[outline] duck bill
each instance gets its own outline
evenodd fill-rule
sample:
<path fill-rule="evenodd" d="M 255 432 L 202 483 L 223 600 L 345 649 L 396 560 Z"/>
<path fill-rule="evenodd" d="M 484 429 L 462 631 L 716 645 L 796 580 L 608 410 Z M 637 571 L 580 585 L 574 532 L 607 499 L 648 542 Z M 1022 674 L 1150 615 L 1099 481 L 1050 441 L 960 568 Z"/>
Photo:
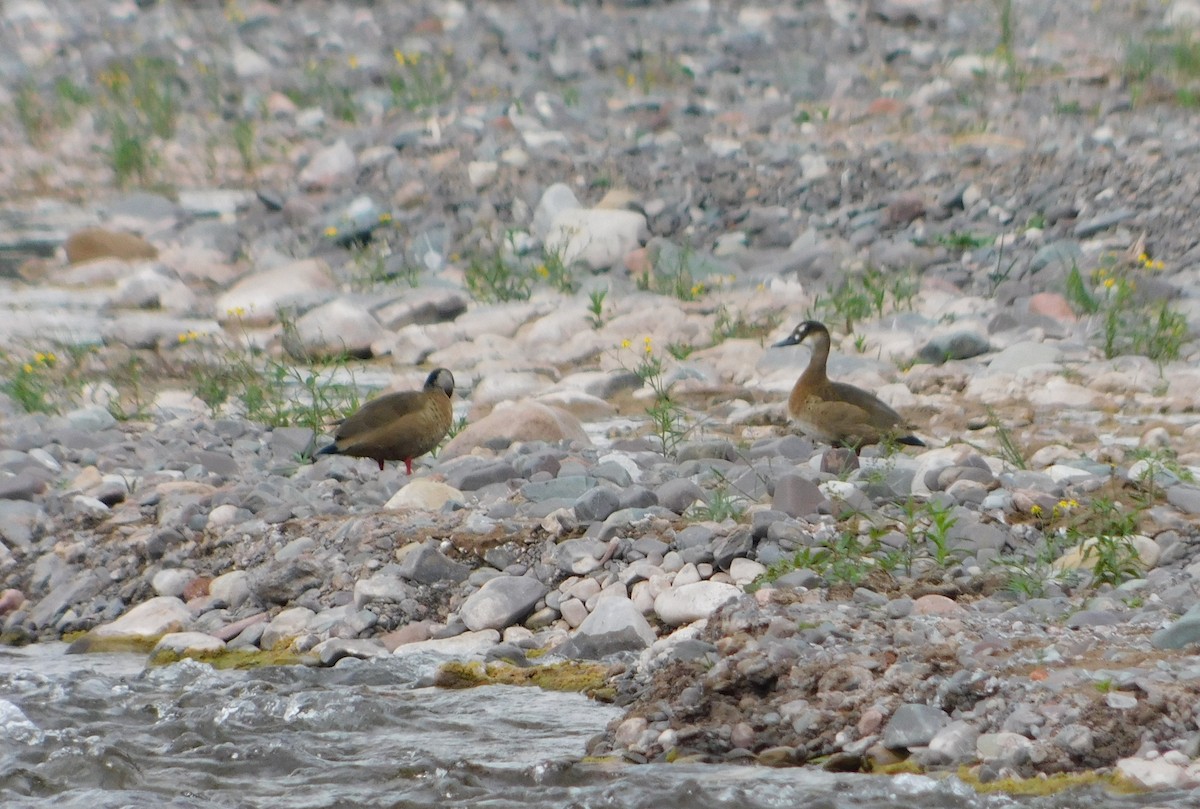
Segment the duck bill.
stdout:
<path fill-rule="evenodd" d="M 793 336 L 789 335 L 790 336 L 781 341 L 774 344 L 772 347 L 786 347 L 791 346 L 798 345 L 800 341 L 793 338 Z"/>

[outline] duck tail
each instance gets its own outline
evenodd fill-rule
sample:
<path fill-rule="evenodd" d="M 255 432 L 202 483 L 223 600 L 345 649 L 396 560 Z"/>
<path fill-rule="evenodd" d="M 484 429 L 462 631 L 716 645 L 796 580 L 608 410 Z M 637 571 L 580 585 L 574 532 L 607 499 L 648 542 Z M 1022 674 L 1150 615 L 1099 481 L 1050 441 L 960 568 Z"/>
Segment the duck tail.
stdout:
<path fill-rule="evenodd" d="M 910 446 L 920 446 L 922 447 L 927 446 L 921 439 L 913 435 L 908 435 L 896 439 L 898 443 Z"/>

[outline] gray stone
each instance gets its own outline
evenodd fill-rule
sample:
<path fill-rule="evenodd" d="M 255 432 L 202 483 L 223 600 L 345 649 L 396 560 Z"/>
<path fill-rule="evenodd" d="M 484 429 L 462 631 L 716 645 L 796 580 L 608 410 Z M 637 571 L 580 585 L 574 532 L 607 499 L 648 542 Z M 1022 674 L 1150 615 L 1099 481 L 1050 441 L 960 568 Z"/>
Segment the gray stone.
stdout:
<path fill-rule="evenodd" d="M 0 500 L 31 500 L 36 496 L 44 492 L 47 487 L 45 476 L 35 474 L 28 470 L 24 470 L 14 475 L 7 477 L 0 477 Z"/>
<path fill-rule="evenodd" d="M 986 337 L 973 331 L 963 330 L 954 333 L 937 336 L 924 345 L 917 354 L 921 360 L 935 364 L 941 364 L 947 361 L 967 359 L 983 354 L 991 350 L 990 344 Z"/>
<path fill-rule="evenodd" d="M 1083 264 L 1083 254 L 1080 246 L 1076 241 L 1063 239 L 1047 244 L 1038 249 L 1030 261 L 1028 270 L 1032 273 L 1038 273 L 1045 269 L 1059 270 L 1065 273 L 1073 267 Z"/>
<path fill-rule="evenodd" d="M 737 450 L 730 441 L 723 439 L 707 439 L 703 440 L 685 442 L 678 447 L 676 454 L 676 458 L 679 463 L 707 459 L 717 459 L 731 462 L 737 460 Z"/>
<path fill-rule="evenodd" d="M 713 560 L 719 569 L 728 570 L 733 560 L 739 558 L 750 558 L 754 550 L 754 542 L 751 530 L 748 526 L 739 526 L 727 535 L 718 539 L 712 546 Z"/>
<path fill-rule="evenodd" d="M 404 578 L 422 584 L 432 584 L 443 581 L 462 582 L 468 577 L 470 570 L 467 566 L 451 560 L 430 544 L 425 544 L 407 553 L 399 565 L 399 574 Z"/>
<path fill-rule="evenodd" d="M 634 604 L 627 598 L 611 597 L 600 599 L 592 612 L 579 626 L 570 640 L 558 648 L 558 653 L 567 657 L 597 659 L 622 652 L 637 652 L 649 647 L 656 639 L 656 634 Z"/>
<path fill-rule="evenodd" d="M 40 536 L 44 528 L 46 516 L 41 506 L 35 503 L 23 500 L 8 500 L 0 499 L 0 542 L 12 549 L 24 551 L 30 548 L 33 541 Z"/>
<path fill-rule="evenodd" d="M 444 471 L 446 483 L 461 491 L 475 491 L 491 484 L 502 483 L 520 476 L 512 465 L 502 460 L 492 460 L 474 457 L 466 457 L 456 461 L 450 469 Z"/>
<path fill-rule="evenodd" d="M 367 578 L 360 579 L 355 583 L 353 597 L 355 606 L 360 608 L 373 603 L 395 604 L 403 602 L 407 598 L 411 597 L 412 593 L 402 578 L 394 572 L 381 572 Z"/>
<path fill-rule="evenodd" d="M 317 656 L 323 666 L 330 666 L 347 657 L 366 659 L 389 657 L 390 655 L 386 648 L 376 640 L 368 639 L 331 638 L 316 645 L 312 650 Z"/>
<path fill-rule="evenodd" d="M 677 549 L 683 550 L 698 547 L 706 547 L 711 544 L 715 536 L 714 530 L 706 525 L 690 525 L 678 531 L 675 538 L 674 545 Z"/>
<path fill-rule="evenodd" d="M 1200 487 L 1182 484 L 1168 488 L 1166 494 L 1168 502 L 1180 510 L 1190 515 L 1200 514 Z"/>
<path fill-rule="evenodd" d="M 1155 632 L 1151 637 L 1151 644 L 1158 649 L 1179 649 L 1200 641 L 1200 603 L 1189 609 L 1186 613 L 1169 626 Z"/>
<path fill-rule="evenodd" d="M 639 485 L 631 485 L 621 491 L 619 497 L 619 510 L 634 509 L 643 509 L 658 505 L 658 499 L 654 492 Z"/>
<path fill-rule="evenodd" d="M 808 516 L 816 513 L 823 504 L 827 504 L 828 500 L 816 484 L 797 474 L 787 474 L 776 480 L 772 503 L 772 509 L 794 518 Z"/>
<path fill-rule="evenodd" d="M 917 703 L 910 703 L 899 706 L 883 730 L 882 743 L 887 748 L 895 750 L 928 745 L 935 737 L 950 721 L 949 716 L 939 708 Z"/>
<path fill-rule="evenodd" d="M 981 731 L 969 722 L 962 720 L 955 720 L 938 730 L 928 743 L 929 748 L 935 752 L 945 757 L 946 762 L 955 764 L 973 762 L 976 755 L 976 743 Z"/>
<path fill-rule="evenodd" d="M 459 610 L 459 616 L 469 630 L 476 631 L 487 629 L 501 630 L 521 620 L 530 614 L 538 602 L 547 592 L 546 586 L 532 576 L 500 576 L 487 582 L 477 591 L 467 598 Z"/>
<path fill-rule="evenodd" d="M 1088 238 L 1136 216 L 1136 211 L 1129 208 L 1121 208 L 1117 210 L 1099 215 L 1090 219 L 1084 220 L 1077 223 L 1073 232 L 1073 236 L 1078 239 Z"/>
<path fill-rule="evenodd" d="M 594 484 L 593 480 L 585 476 L 579 475 L 570 475 L 547 481 L 526 483 L 521 489 L 522 496 L 531 501 L 538 501 L 569 498 L 573 501 L 585 494 Z"/>
<path fill-rule="evenodd" d="M 105 569 L 93 571 L 83 571 L 69 580 L 53 587 L 48 594 L 34 605 L 30 610 L 29 621 L 36 628 L 51 626 L 70 607 L 87 601 L 99 594 L 110 581 L 110 576 Z"/>
<path fill-rule="evenodd" d="M 613 461 L 607 461 L 595 465 L 590 470 L 590 475 L 595 478 L 608 481 L 616 485 L 618 489 L 623 489 L 632 485 L 632 478 L 628 470 L 620 464 Z"/>
<path fill-rule="evenodd" d="M 554 554 L 555 562 L 559 569 L 566 573 L 576 575 L 584 575 L 597 569 L 601 564 L 600 559 L 605 556 L 608 549 L 607 543 L 585 538 L 563 541 L 555 549 Z"/>
<path fill-rule="evenodd" d="M 679 478 L 662 483 L 654 492 L 659 504 L 677 514 L 681 514 L 698 501 L 703 502 L 705 498 L 703 490 L 694 482 L 685 478 Z"/>
<path fill-rule="evenodd" d="M 605 486 L 598 486 L 586 492 L 577 500 L 574 506 L 576 518 L 582 523 L 603 521 L 620 508 L 620 499 L 618 493 L 612 489 Z"/>
<path fill-rule="evenodd" d="M 325 580 L 323 567 L 311 558 L 303 557 L 281 561 L 274 561 L 251 572 L 249 583 L 251 591 L 262 603 L 286 605 L 292 602 L 308 589 L 321 586 Z"/>

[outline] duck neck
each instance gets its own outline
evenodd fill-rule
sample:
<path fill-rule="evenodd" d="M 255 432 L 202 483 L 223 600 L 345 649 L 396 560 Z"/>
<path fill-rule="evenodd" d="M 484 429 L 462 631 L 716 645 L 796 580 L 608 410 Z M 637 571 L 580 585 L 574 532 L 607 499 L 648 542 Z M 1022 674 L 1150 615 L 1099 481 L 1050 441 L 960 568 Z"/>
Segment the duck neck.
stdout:
<path fill-rule="evenodd" d="M 831 343 L 829 334 L 825 332 L 819 332 L 813 335 L 812 344 L 812 353 L 807 367 L 802 374 L 801 381 L 809 384 L 823 382 L 827 377 L 827 363 L 830 351 Z"/>

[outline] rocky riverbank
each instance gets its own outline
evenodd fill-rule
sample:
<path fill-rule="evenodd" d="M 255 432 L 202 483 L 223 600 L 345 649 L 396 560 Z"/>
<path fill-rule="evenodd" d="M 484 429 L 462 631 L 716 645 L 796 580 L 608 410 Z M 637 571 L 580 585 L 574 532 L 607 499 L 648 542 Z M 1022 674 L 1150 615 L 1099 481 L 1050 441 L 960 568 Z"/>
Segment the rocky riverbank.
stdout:
<path fill-rule="evenodd" d="M 160 659 L 265 651 L 323 666 L 423 652 L 525 665 L 538 658 L 604 661 L 626 714 L 591 750 L 636 761 L 689 758 L 870 769 L 899 763 L 931 770 L 967 767 L 980 780 L 1100 770 L 1153 789 L 1200 786 L 1197 714 L 1200 550 L 1197 301 L 1194 77 L 1186 71 L 1195 4 L 1130 5 L 892 2 L 797 5 L 461 3 L 136 4 L 28 2 L 5 7 L 0 75 L 6 76 L 0 255 L 0 630 L 9 644 L 69 637 L 77 651 L 143 647 Z M 929 447 L 835 452 L 789 430 L 782 406 L 808 352 L 769 347 L 803 317 L 824 319 L 835 333 L 830 375 L 872 390 L 907 416 Z M 348 457 L 310 458 L 334 419 L 374 390 L 416 388 L 434 366 L 456 375 L 454 436 L 413 475 Z"/>

